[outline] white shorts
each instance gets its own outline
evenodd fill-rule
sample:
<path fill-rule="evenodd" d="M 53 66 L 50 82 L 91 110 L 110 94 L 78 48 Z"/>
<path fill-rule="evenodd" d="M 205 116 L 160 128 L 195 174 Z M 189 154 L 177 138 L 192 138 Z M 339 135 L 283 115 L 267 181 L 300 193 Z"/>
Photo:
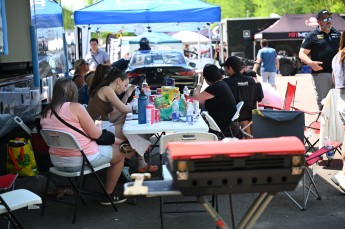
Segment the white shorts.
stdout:
<path fill-rule="evenodd" d="M 108 163 L 112 160 L 113 154 L 112 146 L 110 145 L 99 145 L 99 152 L 95 155 L 91 155 L 91 156 L 87 158 L 89 159 L 92 166 L 95 167 Z M 80 171 L 81 167 L 81 165 L 79 166 L 70 166 L 66 167 L 56 166 L 58 170 L 64 171 L 67 172 L 73 172 Z M 81 157 L 72 157 L 74 158 L 68 157 L 55 157 L 55 160 L 59 160 L 60 163 L 62 159 L 63 160 L 69 160 L 70 163 L 73 159 L 73 161 L 76 165 L 81 164 L 82 160 Z M 54 165 L 54 160 L 53 163 Z"/>

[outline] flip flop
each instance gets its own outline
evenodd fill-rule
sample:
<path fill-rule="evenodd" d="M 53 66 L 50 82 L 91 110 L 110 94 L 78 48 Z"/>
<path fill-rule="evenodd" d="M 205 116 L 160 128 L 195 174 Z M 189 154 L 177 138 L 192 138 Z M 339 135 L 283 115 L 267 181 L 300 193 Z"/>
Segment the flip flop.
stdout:
<path fill-rule="evenodd" d="M 150 172 L 156 172 L 158 170 L 158 166 L 156 165 L 150 165 L 150 166 L 149 168 L 147 164 L 145 167 L 141 168 L 137 168 L 137 172 L 141 173 Z"/>

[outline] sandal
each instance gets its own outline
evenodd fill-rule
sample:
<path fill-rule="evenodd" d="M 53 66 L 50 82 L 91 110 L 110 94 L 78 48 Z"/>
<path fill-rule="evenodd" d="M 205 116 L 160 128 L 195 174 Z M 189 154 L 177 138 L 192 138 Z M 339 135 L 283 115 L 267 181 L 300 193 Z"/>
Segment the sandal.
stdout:
<path fill-rule="evenodd" d="M 120 147 L 120 152 L 126 154 L 132 153 L 132 152 L 136 153 L 136 150 L 132 148 L 127 139 L 126 141 L 122 142 L 119 147 Z"/>
<path fill-rule="evenodd" d="M 137 168 L 137 172 L 141 173 L 150 172 L 156 172 L 158 170 L 158 166 L 156 165 L 150 165 L 150 166 L 149 168 L 147 164 L 146 166 L 141 168 Z"/>

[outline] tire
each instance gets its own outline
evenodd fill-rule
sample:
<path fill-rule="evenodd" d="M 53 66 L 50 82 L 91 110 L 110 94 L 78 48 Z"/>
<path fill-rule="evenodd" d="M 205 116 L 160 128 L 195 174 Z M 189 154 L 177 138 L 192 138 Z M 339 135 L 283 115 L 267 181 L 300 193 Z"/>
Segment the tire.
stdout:
<path fill-rule="evenodd" d="M 292 70 L 293 70 L 291 65 L 288 63 L 282 63 L 280 66 L 280 72 L 282 76 L 290 76 L 292 74 Z"/>

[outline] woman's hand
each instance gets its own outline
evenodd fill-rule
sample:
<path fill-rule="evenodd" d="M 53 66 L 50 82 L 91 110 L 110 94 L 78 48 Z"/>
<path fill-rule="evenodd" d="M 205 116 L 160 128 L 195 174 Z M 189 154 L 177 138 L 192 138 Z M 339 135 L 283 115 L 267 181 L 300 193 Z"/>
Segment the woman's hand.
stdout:
<path fill-rule="evenodd" d="M 125 95 L 127 95 L 129 97 L 133 92 L 136 88 L 136 85 L 129 84 L 127 87 Z"/>

